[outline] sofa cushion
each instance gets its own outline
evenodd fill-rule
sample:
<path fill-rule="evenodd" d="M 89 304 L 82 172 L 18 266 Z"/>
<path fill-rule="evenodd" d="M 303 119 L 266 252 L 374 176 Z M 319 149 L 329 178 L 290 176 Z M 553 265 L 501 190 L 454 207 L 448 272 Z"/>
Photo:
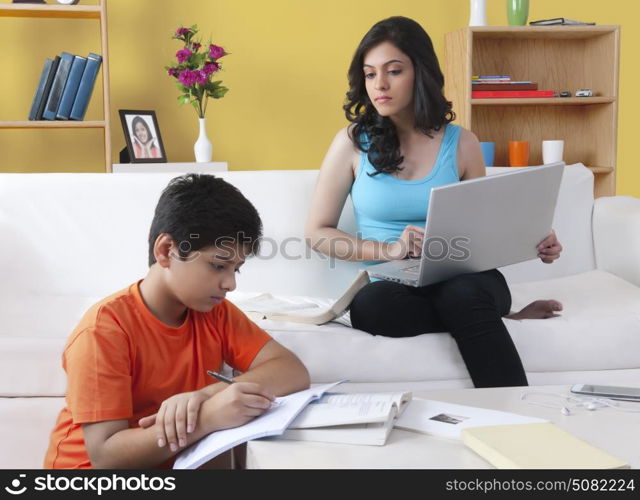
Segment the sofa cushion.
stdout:
<path fill-rule="evenodd" d="M 640 288 L 608 272 L 598 270 L 562 278 L 525 283 L 512 286 L 513 309 L 520 308 L 536 298 L 555 298 L 561 301 L 564 307 L 560 317 L 547 320 L 508 321 L 508 328 L 524 358 L 526 369 L 533 372 L 542 371 L 606 370 L 640 368 Z"/>
<path fill-rule="evenodd" d="M 576 275 L 544 281 L 516 284 L 511 287 L 515 311 L 536 299 L 555 298 L 562 302 L 565 308 L 560 317 L 543 320 L 504 320 L 520 353 L 527 372 L 552 372 L 639 369 L 640 362 L 640 288 L 604 271 L 591 271 Z M 376 336 L 335 323 L 319 326 L 262 320 L 257 323 L 271 333 L 277 340 L 297 354 L 308 367 L 313 382 L 329 382 L 343 377 L 353 382 L 383 382 L 468 379 L 468 373 L 453 339 L 448 333 L 425 334 L 410 338 L 399 339 Z"/>
<path fill-rule="evenodd" d="M 64 398 L 46 397 L 48 398 L 0 398 L 0 441 L 2 445 L 3 453 L 0 453 L 0 469 L 39 469 L 43 466 L 45 454 L 49 444 L 50 433 L 54 427 L 58 414 L 65 404 Z"/>
<path fill-rule="evenodd" d="M 537 299 L 554 298 L 563 302 L 564 310 L 560 317 L 544 320 L 504 320 L 521 355 L 527 373 L 640 369 L 640 288 L 604 271 L 592 271 L 562 278 L 512 285 L 513 311 Z M 398 339 L 371 335 L 336 322 L 319 326 L 259 319 L 258 324 L 285 346 L 297 354 L 309 369 L 313 382 L 331 382 L 345 377 L 353 382 L 451 381 L 458 380 L 469 386 L 468 373 L 453 339 L 448 333 L 436 333 Z M 0 396 L 62 396 L 65 392 L 66 380 L 61 363 L 61 355 L 67 332 L 56 337 L 38 337 L 16 338 L 0 335 L 0 352 L 6 353 L 0 366 Z M 37 301 L 15 305 L 14 317 L 24 320 Z M 5 324 L 6 331 L 23 331 L 24 324 L 14 320 L 13 325 Z M 237 303 L 253 294 L 234 292 L 229 298 Z M 320 305 L 328 305 L 328 299 L 314 299 Z M 348 324 L 348 314 L 342 321 Z M 280 296 L 289 300 L 297 297 Z"/>

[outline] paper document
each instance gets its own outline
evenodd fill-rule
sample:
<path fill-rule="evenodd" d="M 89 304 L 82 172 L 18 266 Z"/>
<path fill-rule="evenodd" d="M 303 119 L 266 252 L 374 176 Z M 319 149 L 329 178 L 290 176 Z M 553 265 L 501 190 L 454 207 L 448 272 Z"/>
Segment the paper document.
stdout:
<path fill-rule="evenodd" d="M 403 392 L 375 393 L 327 393 L 307 406 L 294 420 L 289 427 L 280 437 L 286 439 L 316 441 L 364 445 L 384 445 L 392 429 L 397 415 L 403 412 L 412 396 L 411 391 Z"/>
<path fill-rule="evenodd" d="M 392 392 L 388 393 L 327 393 L 322 397 L 308 405 L 291 424 L 289 428 L 305 428 L 368 423 L 385 422 L 402 412 L 411 397 L 411 393 Z"/>
<path fill-rule="evenodd" d="M 298 303 L 277 298 L 268 293 L 264 293 L 252 298 L 242 301 L 236 304 L 240 309 L 260 313 L 286 313 L 292 311 L 298 312 L 308 310 L 313 313 L 317 313 L 319 305 L 309 302 Z"/>
<path fill-rule="evenodd" d="M 344 381 L 342 381 L 314 387 L 285 396 L 276 399 L 277 404 L 262 415 L 244 425 L 237 427 L 214 432 L 205 437 L 179 454 L 174 463 L 174 469 L 194 469 L 202 465 L 216 456 L 246 441 L 263 437 L 282 434 L 299 413 L 306 407 L 309 402 L 320 397 L 329 390 Z"/>
<path fill-rule="evenodd" d="M 348 309 L 354 297 L 358 291 L 369 283 L 369 277 L 366 270 L 360 270 L 351 284 L 343 294 L 329 306 L 323 307 L 308 301 L 299 299 L 295 301 L 280 299 L 266 293 L 250 299 L 236 302 L 236 306 L 252 319 L 269 319 L 277 321 L 287 321 L 320 325 L 336 319 L 343 315 Z"/>
<path fill-rule="evenodd" d="M 439 401 L 413 398 L 404 412 L 400 415 L 395 424 L 396 428 L 424 433 L 449 438 L 460 439 L 462 429 L 474 427 L 485 426 L 515 424 L 544 423 L 548 421 L 542 419 L 524 416 L 512 413 L 454 404 Z"/>

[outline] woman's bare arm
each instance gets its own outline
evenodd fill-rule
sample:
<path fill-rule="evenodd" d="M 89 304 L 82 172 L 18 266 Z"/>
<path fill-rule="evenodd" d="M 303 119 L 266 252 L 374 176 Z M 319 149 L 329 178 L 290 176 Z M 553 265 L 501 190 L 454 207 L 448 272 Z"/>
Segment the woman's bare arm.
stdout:
<path fill-rule="evenodd" d="M 458 171 L 461 180 L 468 180 L 474 178 L 486 176 L 483 154 L 478 139 L 473 132 L 462 129 L 460 136 L 457 153 Z"/>
<path fill-rule="evenodd" d="M 338 132 L 328 150 L 321 166 L 305 227 L 305 236 L 307 243 L 315 250 L 327 255 L 350 261 L 363 261 L 388 260 L 392 254 L 388 249 L 389 245 L 384 243 L 360 239 L 337 229 L 338 222 L 346 200 L 354 180 L 354 164 L 357 160 L 357 152 L 348 134 L 348 129 L 344 128 Z"/>

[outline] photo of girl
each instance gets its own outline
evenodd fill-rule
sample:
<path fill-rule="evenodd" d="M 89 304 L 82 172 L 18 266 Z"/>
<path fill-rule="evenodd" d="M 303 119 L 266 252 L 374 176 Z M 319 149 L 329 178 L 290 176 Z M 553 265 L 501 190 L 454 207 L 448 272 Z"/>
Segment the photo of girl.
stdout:
<path fill-rule="evenodd" d="M 134 154 L 136 158 L 159 158 L 161 155 L 150 126 L 147 123 L 140 115 L 133 118 L 131 129 L 131 136 L 134 149 Z"/>
<path fill-rule="evenodd" d="M 167 162 L 160 133 L 154 111 L 120 110 L 121 119 L 128 150 L 130 161 L 134 163 L 139 162 Z"/>

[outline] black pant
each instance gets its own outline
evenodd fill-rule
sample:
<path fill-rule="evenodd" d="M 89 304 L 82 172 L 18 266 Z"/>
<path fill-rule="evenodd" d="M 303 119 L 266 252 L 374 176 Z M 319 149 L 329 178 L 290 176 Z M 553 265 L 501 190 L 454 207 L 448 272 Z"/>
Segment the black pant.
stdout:
<path fill-rule="evenodd" d="M 511 296 L 505 279 L 498 270 L 467 274 L 442 282 L 418 288 L 387 281 L 372 282 L 359 291 L 351 305 L 351 321 L 353 327 L 375 335 L 394 337 L 408 337 L 420 334 L 449 331 L 455 340 L 475 387 L 526 386 L 528 382 L 517 350 L 501 318 L 510 312 Z"/>

